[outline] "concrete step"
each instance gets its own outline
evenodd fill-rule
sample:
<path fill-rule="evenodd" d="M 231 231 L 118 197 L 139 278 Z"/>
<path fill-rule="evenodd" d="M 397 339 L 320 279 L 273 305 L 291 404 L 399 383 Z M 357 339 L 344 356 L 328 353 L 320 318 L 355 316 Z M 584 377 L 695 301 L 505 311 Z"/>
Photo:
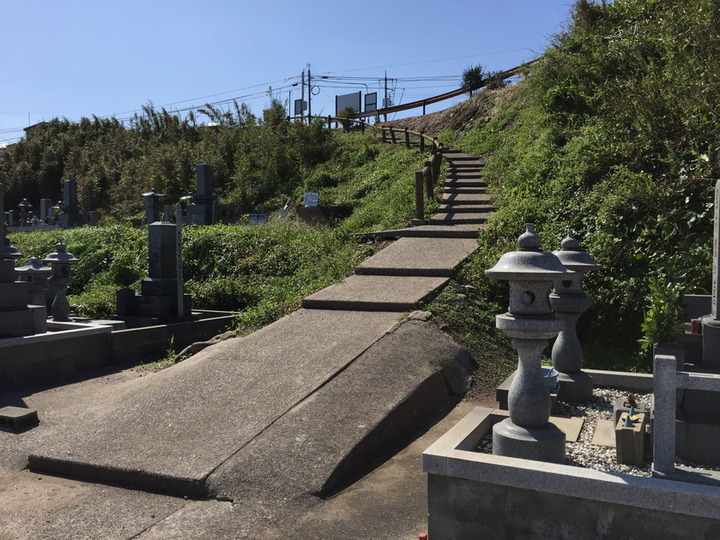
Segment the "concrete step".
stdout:
<path fill-rule="evenodd" d="M 484 224 L 492 214 L 492 212 L 484 212 L 482 213 L 469 214 L 461 213 L 456 213 L 438 214 L 429 219 L 429 224 L 433 225 L 448 224 Z"/>
<path fill-rule="evenodd" d="M 342 282 L 330 286 L 309 296 L 302 301 L 302 307 L 308 309 L 367 311 L 405 312 L 416 309 L 419 304 L 429 299 L 441 288 L 447 284 L 447 278 L 441 277 L 395 276 L 353 275 Z"/>
<path fill-rule="evenodd" d="M 445 185 L 443 189 L 443 197 L 451 195 L 469 195 L 473 194 L 478 195 L 483 195 L 487 193 L 487 187 L 475 186 L 460 185 L 456 184 L 452 184 L 448 185 Z"/>
<path fill-rule="evenodd" d="M 398 240 L 380 251 L 375 255 L 367 259 L 356 268 L 356 274 L 365 275 L 425 276 L 444 277 L 451 277 L 455 269 L 467 256 L 478 248 L 477 242 L 473 239 L 431 238 L 409 238 L 405 237 Z"/>
<path fill-rule="evenodd" d="M 485 163 L 480 160 L 464 160 L 454 161 L 448 160 L 448 164 L 450 169 L 464 170 L 469 169 L 476 169 L 480 170 L 485 167 Z"/>
<path fill-rule="evenodd" d="M 454 192 L 450 193 L 447 193 L 443 195 L 440 201 L 441 205 L 493 205 L 493 201 L 489 195 L 485 193 L 475 193 Z"/>
<path fill-rule="evenodd" d="M 463 178 L 459 179 L 445 180 L 443 185 L 446 187 L 487 187 L 487 183 L 480 178 L 476 179 Z"/>
<path fill-rule="evenodd" d="M 486 213 L 495 211 L 496 207 L 490 204 L 465 204 L 461 205 L 453 204 L 445 204 L 438 207 L 437 212 L 439 214 L 458 213 L 462 214 L 471 213 Z"/>
<path fill-rule="evenodd" d="M 477 238 L 479 229 L 485 228 L 485 224 L 462 224 L 458 225 L 446 224 L 444 225 L 422 225 L 414 227 L 399 229 L 395 229 L 373 232 L 371 237 L 380 238 L 414 238 L 418 237 L 425 238 Z"/>

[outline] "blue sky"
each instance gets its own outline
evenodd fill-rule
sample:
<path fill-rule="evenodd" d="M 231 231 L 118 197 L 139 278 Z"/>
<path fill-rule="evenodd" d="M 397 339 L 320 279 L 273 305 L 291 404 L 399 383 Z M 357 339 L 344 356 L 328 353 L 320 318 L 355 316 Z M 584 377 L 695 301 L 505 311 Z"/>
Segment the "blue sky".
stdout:
<path fill-rule="evenodd" d="M 367 0 L 361 1 L 261 0 L 0 0 L 0 144 L 6 144 L 23 135 L 22 127 L 59 116 L 74 120 L 90 115 L 128 117 L 147 103 L 173 110 L 238 98 L 258 113 L 269 104 L 268 87 L 280 101 L 300 98 L 299 86 L 293 86 L 310 63 L 313 76 L 331 77 L 319 80 L 312 104 L 313 114 L 334 114 L 335 95 L 358 91 L 382 91 L 381 80 L 387 70 L 395 103 L 405 103 L 458 88 L 463 69 L 479 64 L 490 70 L 503 70 L 534 58 L 548 46 L 553 35 L 565 27 L 573 0 Z M 454 104 L 448 101 L 433 110 Z"/>

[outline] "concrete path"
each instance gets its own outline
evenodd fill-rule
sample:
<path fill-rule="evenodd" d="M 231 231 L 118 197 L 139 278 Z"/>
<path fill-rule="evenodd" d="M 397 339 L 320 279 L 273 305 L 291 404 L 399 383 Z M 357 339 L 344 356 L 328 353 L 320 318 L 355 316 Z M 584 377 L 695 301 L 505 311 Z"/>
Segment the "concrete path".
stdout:
<path fill-rule="evenodd" d="M 221 538 L 275 536 L 320 505 L 323 498 L 345 487 L 408 444 L 465 393 L 471 367 L 469 355 L 421 315 L 408 318 L 405 314 L 440 291 L 457 266 L 478 246 L 474 238 L 492 208 L 478 174 L 483 165 L 476 157 L 450 152 L 443 207 L 434 219 L 438 224 L 410 228 L 407 234 L 360 265 L 354 276 L 305 298 L 300 310 L 248 336 L 219 343 L 164 371 L 115 383 L 110 391 L 99 391 L 91 398 L 62 402 L 62 411 L 38 407 L 41 426 L 20 435 L 0 432 L 0 464 L 11 470 L 26 459 L 31 471 L 174 496 L 138 494 L 137 505 L 154 511 L 135 520 L 121 520 L 123 533 L 104 524 L 83 533 L 88 536 L 158 538 L 207 536 Z M 10 532 L 22 530 L 23 517 L 0 512 L 0 522 L 8 522 Z M 87 521 L 102 520 L 103 510 L 88 513 Z M 62 538 L 61 524 L 47 537 Z M 181 504 L 175 496 L 201 500 Z M 16 396 L 13 404 L 33 399 Z M 103 488 L 107 494 L 118 488 Z"/>

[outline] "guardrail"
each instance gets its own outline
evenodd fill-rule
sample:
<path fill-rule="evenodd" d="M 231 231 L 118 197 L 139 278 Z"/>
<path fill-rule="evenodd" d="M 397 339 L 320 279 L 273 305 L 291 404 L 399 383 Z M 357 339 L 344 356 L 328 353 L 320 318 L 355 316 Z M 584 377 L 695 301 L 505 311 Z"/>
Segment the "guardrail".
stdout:
<path fill-rule="evenodd" d="M 310 119 L 310 121 L 315 120 L 319 120 L 323 122 L 323 125 L 327 124 L 328 129 L 332 129 L 332 123 L 334 122 L 336 128 L 342 126 L 344 130 L 348 131 L 354 128 L 362 130 L 364 132 L 368 124 L 363 118 L 342 118 L 329 115 L 327 116 L 297 116 L 287 117 L 287 120 L 305 120 Z"/>
<path fill-rule="evenodd" d="M 415 219 L 423 222 L 425 214 L 425 200 L 433 197 L 439 177 L 444 145 L 435 137 L 431 137 L 422 132 L 413 131 L 406 128 L 397 128 L 389 126 L 375 126 L 375 129 L 380 131 L 380 136 L 383 142 L 395 144 L 404 144 L 408 147 L 417 147 L 424 153 L 429 147 L 431 154 L 430 160 L 426 161 L 422 170 L 415 173 Z"/>

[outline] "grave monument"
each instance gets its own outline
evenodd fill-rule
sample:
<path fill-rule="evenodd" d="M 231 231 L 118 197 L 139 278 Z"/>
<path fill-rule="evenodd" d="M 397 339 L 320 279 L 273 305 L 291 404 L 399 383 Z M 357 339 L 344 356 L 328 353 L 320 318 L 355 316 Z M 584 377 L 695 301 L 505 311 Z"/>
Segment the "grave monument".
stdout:
<path fill-rule="evenodd" d="M 191 196 L 192 202 L 187 209 L 186 223 L 204 225 L 212 225 L 217 223 L 219 212 L 217 198 L 213 193 L 213 166 L 206 164 L 197 164 L 197 192 Z"/>
<path fill-rule="evenodd" d="M 46 332 L 46 307 L 39 305 L 28 305 L 27 292 L 27 283 L 15 281 L 15 260 L 23 255 L 8 243 L 5 234 L 5 226 L 0 227 L 0 245 L 3 249 L 0 253 L 0 338 L 26 336 Z M 4 192 L 2 184 L 0 184 L 0 215 L 4 214 Z"/>
<path fill-rule="evenodd" d="M 84 218 L 79 209 L 77 193 L 77 182 L 74 180 L 64 180 L 63 185 L 63 190 L 64 196 L 62 206 L 62 212 L 59 216 L 59 225 L 63 228 L 68 228 L 83 225 L 85 222 Z"/>
<path fill-rule="evenodd" d="M 149 249 L 149 276 L 142 281 L 140 294 L 129 288 L 119 290 L 117 296 L 117 314 L 130 328 L 150 324 L 158 324 L 189 317 L 191 313 L 191 296 L 182 292 L 182 280 L 178 270 L 181 263 L 177 226 L 171 222 L 160 221 L 152 223 L 148 226 Z"/>

